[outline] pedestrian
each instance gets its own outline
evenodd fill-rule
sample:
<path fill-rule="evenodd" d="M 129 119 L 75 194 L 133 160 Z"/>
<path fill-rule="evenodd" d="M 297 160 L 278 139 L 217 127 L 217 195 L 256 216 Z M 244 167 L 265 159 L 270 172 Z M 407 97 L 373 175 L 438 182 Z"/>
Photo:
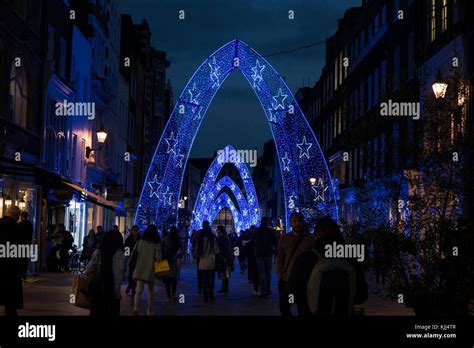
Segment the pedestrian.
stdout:
<path fill-rule="evenodd" d="M 271 280 L 272 258 L 277 245 L 274 231 L 268 226 L 268 218 L 264 217 L 263 216 L 260 227 L 256 230 L 254 240 L 254 250 L 253 250 L 257 266 L 260 289 L 260 297 L 265 298 L 271 294 Z"/>
<path fill-rule="evenodd" d="M 101 243 L 105 233 L 102 226 L 100 225 L 99 224 L 96 228 L 96 243 L 95 248 L 97 248 L 99 247 Z"/>
<path fill-rule="evenodd" d="M 168 302 L 177 301 L 176 292 L 177 287 L 178 265 L 178 252 L 180 249 L 180 237 L 177 230 L 176 226 L 171 226 L 169 233 L 163 238 L 162 243 L 162 258 L 167 260 L 170 268 L 170 272 L 165 276 L 163 277 L 165 284 Z"/>
<path fill-rule="evenodd" d="M 234 270 L 234 260 L 233 253 L 230 240 L 225 230 L 225 226 L 219 225 L 217 229 L 217 242 L 220 256 L 224 262 L 224 268 L 221 272 L 222 288 L 216 292 L 228 294 L 229 290 L 229 285 L 230 275 Z"/>
<path fill-rule="evenodd" d="M 216 256 L 219 252 L 219 250 L 215 235 L 212 232 L 209 221 L 205 220 L 203 223 L 203 227 L 199 234 L 197 245 L 197 251 L 196 253 L 199 259 L 199 268 L 202 272 L 202 290 L 204 302 L 215 301 L 214 294 L 216 260 Z"/>
<path fill-rule="evenodd" d="M 289 277 L 289 287 L 295 296 L 299 316 L 313 315 L 307 297 L 319 297 L 313 301 L 313 306 L 318 302 L 318 310 L 316 314 L 348 314 L 347 306 L 351 306 L 348 312 L 353 313 L 353 304 L 361 304 L 366 301 L 368 296 L 367 285 L 361 265 L 355 259 L 325 259 L 325 246 L 335 244 L 344 244 L 344 240 L 338 224 L 331 217 L 323 217 L 315 224 L 314 233 L 316 237 L 312 248 L 296 257 L 294 265 Z M 331 277 L 327 277 L 312 275 L 317 265 L 322 265 L 321 274 L 331 271 Z M 349 281 L 351 274 L 355 279 L 354 289 L 350 289 L 351 285 Z M 321 264 L 322 260 L 326 262 L 324 266 Z M 327 287 L 331 291 L 324 291 Z M 315 295 L 316 291 L 320 296 Z"/>
<path fill-rule="evenodd" d="M 293 230 L 289 233 L 281 236 L 278 246 L 276 268 L 279 279 L 278 287 L 279 293 L 279 303 L 280 311 L 283 316 L 292 316 L 291 308 L 291 304 L 289 301 L 289 296 L 291 292 L 288 286 L 288 279 L 296 257 L 313 247 L 314 237 L 307 232 L 303 215 L 298 212 L 293 212 L 290 217 L 290 224 Z"/>
<path fill-rule="evenodd" d="M 200 234 L 202 230 L 193 230 L 191 235 L 192 251 L 193 256 L 196 260 L 197 279 L 198 289 L 198 294 L 202 294 L 202 272 L 199 268 L 199 257 L 197 253 L 197 248 L 199 237 Z"/>
<path fill-rule="evenodd" d="M 155 277 L 154 262 L 161 260 L 161 250 L 159 234 L 156 225 L 148 225 L 142 236 L 137 242 L 132 253 L 132 260 L 135 256 L 136 258 L 136 263 L 134 270 L 134 279 L 136 280 L 137 284 L 136 292 L 134 300 L 134 315 L 139 315 L 139 307 L 142 294 L 146 283 L 148 292 L 147 315 L 152 315 L 152 309 L 154 293 L 153 294 Z"/>
<path fill-rule="evenodd" d="M 56 246 L 56 251 L 59 251 L 59 262 L 61 267 L 64 272 L 69 272 L 69 252 L 72 248 L 74 240 L 70 232 L 66 230 L 63 223 L 59 223 L 56 228 L 55 238 Z"/>
<path fill-rule="evenodd" d="M 101 277 L 101 291 L 90 298 L 90 316 L 99 317 L 118 317 L 120 313 L 121 287 L 122 281 L 125 280 L 128 273 L 126 260 L 124 250 L 123 238 L 120 232 L 116 230 L 112 230 L 105 234 L 100 247 L 93 252 L 90 262 L 86 265 L 85 273 L 87 274 L 97 267 L 101 269 L 100 273 Z"/>
<path fill-rule="evenodd" d="M 95 231 L 92 228 L 84 239 L 83 244 L 83 248 L 81 258 L 85 261 L 89 262 L 95 249 L 96 243 Z"/>
<path fill-rule="evenodd" d="M 13 316 L 17 316 L 17 309 L 23 309 L 23 296 L 22 271 L 22 263 L 20 259 L 12 257 L 10 258 L 1 257 L 0 260 L 0 306 L 4 306 L 5 310 L 5 316 L 11 317 Z M 0 245 L 7 245 L 8 242 L 12 245 L 19 244 L 19 232 L 17 223 L 20 216 L 20 209 L 13 205 L 6 209 L 5 215 L 0 221 Z"/>
<path fill-rule="evenodd" d="M 239 235 L 237 239 L 236 245 L 239 251 L 238 258 L 239 262 L 240 272 L 241 274 L 245 273 L 246 267 L 246 258 L 244 242 L 245 238 L 246 231 L 245 230 L 241 230 Z"/>
<path fill-rule="evenodd" d="M 249 281 L 252 285 L 252 289 L 255 296 L 260 295 L 259 290 L 259 278 L 257 264 L 255 254 L 255 246 L 256 226 L 252 225 L 249 232 L 248 239 L 246 246 L 246 251 L 248 262 L 248 277 Z"/>
<path fill-rule="evenodd" d="M 124 245 L 127 258 L 127 261 L 129 265 L 128 280 L 128 284 L 126 290 L 126 294 L 132 293 L 134 296 L 136 292 L 136 282 L 133 276 L 133 270 L 130 266 L 130 257 L 134 249 L 137 242 L 140 238 L 140 234 L 139 227 L 136 225 L 132 226 L 130 235 L 126 239 Z"/>
<path fill-rule="evenodd" d="M 20 222 L 18 223 L 19 243 L 25 245 L 31 245 L 33 237 L 33 225 L 28 219 L 28 213 L 24 210 L 20 215 Z M 21 260 L 22 264 L 22 278 L 25 282 L 27 274 L 29 262 L 30 258 L 24 258 Z"/>

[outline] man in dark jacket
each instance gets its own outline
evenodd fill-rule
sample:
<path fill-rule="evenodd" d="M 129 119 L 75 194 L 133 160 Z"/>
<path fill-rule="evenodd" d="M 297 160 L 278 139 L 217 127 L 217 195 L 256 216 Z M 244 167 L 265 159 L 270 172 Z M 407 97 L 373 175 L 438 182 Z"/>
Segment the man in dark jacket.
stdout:
<path fill-rule="evenodd" d="M 220 254 L 223 258 L 227 267 L 227 271 L 231 272 L 234 270 L 233 253 L 230 240 L 225 230 L 225 226 L 219 225 L 217 229 L 217 235 L 218 233 L 217 239 L 218 247 Z M 229 293 L 229 276 L 222 276 L 222 289 L 217 292 L 219 293 Z"/>
<path fill-rule="evenodd" d="M 260 297 L 265 298 L 271 294 L 271 280 L 272 258 L 277 245 L 274 231 L 268 226 L 268 218 L 263 217 L 260 226 L 256 231 L 254 236 L 253 251 L 256 261 L 258 273 L 258 277 L 260 286 Z"/>
<path fill-rule="evenodd" d="M 17 316 L 17 309 L 23 308 L 23 293 L 21 273 L 22 271 L 22 264 L 21 259 L 5 257 L 0 257 L 0 306 L 5 306 L 5 316 Z M 18 226 L 17 222 L 20 216 L 20 211 L 18 207 L 14 206 L 10 206 L 7 210 L 5 215 L 0 221 L 0 244 L 6 247 L 7 243 L 11 245 L 20 244 Z"/>
<path fill-rule="evenodd" d="M 129 261 L 127 262 L 130 262 L 130 258 L 137 242 L 140 238 L 139 227 L 135 225 L 131 227 L 131 233 L 126 239 L 124 245 L 126 251 L 126 255 L 128 255 Z M 133 280 L 133 275 L 134 269 L 131 267 L 129 267 L 128 281 L 128 285 L 126 289 L 126 291 L 127 295 L 131 290 L 133 295 L 135 295 L 136 289 L 136 283 L 134 279 Z"/>
<path fill-rule="evenodd" d="M 18 223 L 19 241 L 20 244 L 28 245 L 32 245 L 33 231 L 33 225 L 28 219 L 28 214 L 26 211 L 22 211 L 20 217 L 21 215 L 21 221 Z M 26 276 L 28 268 L 29 260 L 28 258 L 25 258 L 21 260 L 22 262 L 22 279 L 26 281 Z"/>
<path fill-rule="evenodd" d="M 324 217 L 317 222 L 315 228 L 315 233 L 318 237 L 315 241 L 312 249 L 302 253 L 296 259 L 293 267 L 289 276 L 289 287 L 294 294 L 299 316 L 307 316 L 311 315 L 307 299 L 307 286 L 314 267 L 320 260 L 318 254 L 323 257 L 326 244 L 330 245 L 334 242 L 340 244 L 344 244 L 344 239 L 336 222 L 329 217 Z M 368 289 L 363 270 L 359 262 L 354 259 L 350 259 L 349 261 L 355 269 L 357 281 L 357 286 L 354 304 L 361 304 L 367 300 L 368 296 Z"/>

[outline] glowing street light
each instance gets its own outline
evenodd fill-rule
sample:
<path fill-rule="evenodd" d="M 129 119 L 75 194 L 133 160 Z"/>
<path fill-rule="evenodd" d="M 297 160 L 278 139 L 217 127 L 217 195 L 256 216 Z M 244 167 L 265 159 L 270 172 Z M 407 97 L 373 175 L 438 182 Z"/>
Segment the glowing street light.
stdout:
<path fill-rule="evenodd" d="M 435 82 L 432 84 L 432 88 L 435 95 L 436 99 L 442 98 L 442 100 L 445 96 L 448 85 L 442 78 L 441 76 L 441 72 L 438 70 L 437 76 Z"/>

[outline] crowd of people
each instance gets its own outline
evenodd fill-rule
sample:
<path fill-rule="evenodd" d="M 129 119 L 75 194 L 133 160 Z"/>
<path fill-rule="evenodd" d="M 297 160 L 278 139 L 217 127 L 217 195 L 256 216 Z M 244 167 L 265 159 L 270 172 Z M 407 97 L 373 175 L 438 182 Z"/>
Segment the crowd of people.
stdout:
<path fill-rule="evenodd" d="M 271 228 L 267 218 L 262 218 L 260 226 L 251 226 L 249 230 L 227 233 L 225 226 L 218 226 L 214 233 L 208 220 L 204 221 L 200 230 L 192 231 L 190 238 L 190 253 L 196 262 L 197 290 L 205 303 L 214 302 L 216 277 L 222 281 L 222 287 L 216 293 L 225 294 L 231 293 L 230 279 L 237 263 L 242 274 L 246 273 L 254 295 L 264 299 L 272 296 L 272 270 L 274 266 L 278 280 L 279 309 L 283 316 L 293 316 L 292 306 L 294 303 L 299 316 L 336 314 L 352 315 L 354 306 L 367 300 L 367 285 L 361 265 L 353 259 L 341 260 L 328 260 L 324 255 L 324 247 L 333 243 L 344 244 L 344 239 L 338 224 L 329 217 L 321 218 L 314 227 L 314 233 L 310 232 L 302 214 L 295 212 L 290 217 L 291 232 L 284 234 Z M 157 262 L 166 260 L 167 270 L 159 279 L 165 284 L 167 302 L 178 302 L 177 291 L 181 258 L 188 252 L 183 250 L 183 239 L 174 225 L 160 233 L 156 225 L 149 225 L 141 232 L 138 226 L 133 226 L 125 241 L 117 226 L 106 232 L 101 226 L 89 231 L 83 242 L 81 258 L 87 261 L 85 272 L 87 276 L 86 293 L 90 301 L 90 315 L 95 316 L 118 316 L 120 312 L 121 289 L 123 282 L 127 281 L 126 294 L 133 296 L 133 309 L 135 316 L 140 313 L 141 298 L 146 286 L 147 290 L 146 313 L 152 316 Z M 26 274 L 25 261 L 0 260 L 1 278 L 8 280 L 0 285 L 0 304 L 5 306 L 6 314 L 14 315 L 17 309 L 22 307 L 22 278 Z M 10 232 L 1 234 L 2 239 L 31 244 L 33 227 L 27 220 L 27 214 L 21 213 L 13 208 L 9 209 L 1 221 L 2 230 Z M 69 251 L 74 248 L 72 235 L 65 229 L 63 224 L 58 224 L 54 235 L 55 245 L 50 252 L 67 271 Z"/>

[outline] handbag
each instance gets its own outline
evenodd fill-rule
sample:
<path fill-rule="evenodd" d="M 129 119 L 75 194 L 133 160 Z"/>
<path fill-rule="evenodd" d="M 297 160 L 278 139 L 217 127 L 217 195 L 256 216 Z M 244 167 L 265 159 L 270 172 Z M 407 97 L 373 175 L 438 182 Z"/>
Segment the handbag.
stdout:
<path fill-rule="evenodd" d="M 170 273 L 170 268 L 169 263 L 167 259 L 165 259 L 163 260 L 154 262 L 154 268 L 155 274 L 157 277 L 161 277 L 166 275 Z"/>
<path fill-rule="evenodd" d="M 88 298 L 84 295 L 84 290 L 87 280 L 87 278 L 83 275 L 74 275 L 72 279 L 72 293 L 74 296 L 74 302 L 73 304 L 78 307 L 86 309 L 90 309 L 90 302 Z"/>
<path fill-rule="evenodd" d="M 132 272 L 133 272 L 136 266 L 138 257 L 138 243 L 140 243 L 140 240 L 138 240 L 133 250 L 129 260 L 129 271 Z"/>

